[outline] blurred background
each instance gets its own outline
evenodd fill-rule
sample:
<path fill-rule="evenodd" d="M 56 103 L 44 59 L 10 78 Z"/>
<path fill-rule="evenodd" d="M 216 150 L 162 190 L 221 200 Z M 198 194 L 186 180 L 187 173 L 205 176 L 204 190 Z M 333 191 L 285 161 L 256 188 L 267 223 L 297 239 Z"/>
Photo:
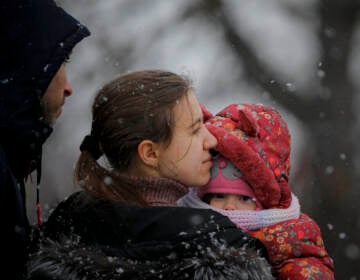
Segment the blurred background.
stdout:
<path fill-rule="evenodd" d="M 68 99 L 54 132 L 45 146 L 43 162 L 43 174 L 41 198 L 45 216 L 60 201 L 74 191 L 72 175 L 82 139 L 90 131 L 91 105 L 95 93 L 103 84 L 117 75 L 134 70 L 159 68 L 190 76 L 193 81 L 199 101 L 205 104 L 211 112 L 215 113 L 230 103 L 257 102 L 276 107 L 288 122 L 292 136 L 292 166 L 290 184 L 293 191 L 301 200 L 302 210 L 316 220 L 321 228 L 326 246 L 335 263 L 336 279 L 360 280 L 360 219 L 359 215 L 360 179 L 359 117 L 360 99 L 360 27 L 359 23 L 360 0 L 175 0 L 171 1 L 161 0 L 57 0 L 60 6 L 90 28 L 92 35 L 76 46 L 67 67 L 69 78 L 75 93 Z"/>

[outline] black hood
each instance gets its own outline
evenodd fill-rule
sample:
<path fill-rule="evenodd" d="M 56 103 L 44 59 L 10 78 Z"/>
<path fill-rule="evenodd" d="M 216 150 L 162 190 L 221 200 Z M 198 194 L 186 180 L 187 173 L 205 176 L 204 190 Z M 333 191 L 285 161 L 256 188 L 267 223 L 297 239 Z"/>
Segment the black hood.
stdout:
<path fill-rule="evenodd" d="M 37 163 L 41 158 L 41 146 L 53 130 L 44 120 L 41 99 L 54 76 L 73 48 L 77 43 L 90 34 L 88 29 L 58 6 L 51 0 L 2 0 L 0 4 L 0 30 L 1 34 L 0 59 L 0 143 L 5 149 L 10 166 L 15 176 L 19 179 L 27 175 L 30 162 Z"/>

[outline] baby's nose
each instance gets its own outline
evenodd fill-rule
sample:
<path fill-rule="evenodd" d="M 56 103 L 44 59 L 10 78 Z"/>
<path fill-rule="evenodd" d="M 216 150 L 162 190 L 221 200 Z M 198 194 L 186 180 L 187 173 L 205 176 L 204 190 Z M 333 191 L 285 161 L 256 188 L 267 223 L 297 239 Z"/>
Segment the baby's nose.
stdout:
<path fill-rule="evenodd" d="M 235 210 L 237 209 L 236 204 L 237 203 L 233 200 L 230 199 L 226 201 L 224 208 L 226 210 Z"/>

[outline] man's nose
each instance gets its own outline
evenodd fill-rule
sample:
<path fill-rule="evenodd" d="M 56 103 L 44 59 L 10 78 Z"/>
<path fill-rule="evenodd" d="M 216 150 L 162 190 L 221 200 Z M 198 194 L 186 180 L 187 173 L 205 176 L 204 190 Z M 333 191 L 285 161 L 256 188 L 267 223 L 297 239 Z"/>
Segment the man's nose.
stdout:
<path fill-rule="evenodd" d="M 73 94 L 73 89 L 70 84 L 68 80 L 66 83 L 66 85 L 64 91 L 65 92 L 65 96 L 68 97 Z"/>

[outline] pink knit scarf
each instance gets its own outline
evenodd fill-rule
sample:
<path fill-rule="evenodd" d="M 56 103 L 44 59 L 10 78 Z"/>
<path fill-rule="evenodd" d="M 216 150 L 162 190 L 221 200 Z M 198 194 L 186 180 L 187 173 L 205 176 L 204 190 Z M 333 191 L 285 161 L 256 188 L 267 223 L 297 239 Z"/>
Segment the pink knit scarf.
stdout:
<path fill-rule="evenodd" d="M 299 218 L 300 214 L 300 207 L 299 202 L 297 197 L 292 193 L 292 198 L 291 203 L 289 207 L 285 209 L 280 209 L 276 208 L 260 210 L 224 210 L 217 208 L 212 207 L 208 204 L 199 199 L 194 189 L 190 189 L 188 193 L 177 201 L 177 205 L 187 207 L 207 209 L 211 209 L 216 211 L 224 215 L 229 217 L 231 221 L 241 228 L 245 230 L 256 230 L 260 228 L 272 225 L 286 220 L 295 219 Z"/>
<path fill-rule="evenodd" d="M 187 187 L 176 181 L 169 179 L 165 178 L 149 177 L 136 177 L 133 176 L 129 177 L 132 182 L 134 188 L 150 206 L 176 206 L 176 201 L 181 197 L 185 195 L 188 191 L 188 187 Z"/>

